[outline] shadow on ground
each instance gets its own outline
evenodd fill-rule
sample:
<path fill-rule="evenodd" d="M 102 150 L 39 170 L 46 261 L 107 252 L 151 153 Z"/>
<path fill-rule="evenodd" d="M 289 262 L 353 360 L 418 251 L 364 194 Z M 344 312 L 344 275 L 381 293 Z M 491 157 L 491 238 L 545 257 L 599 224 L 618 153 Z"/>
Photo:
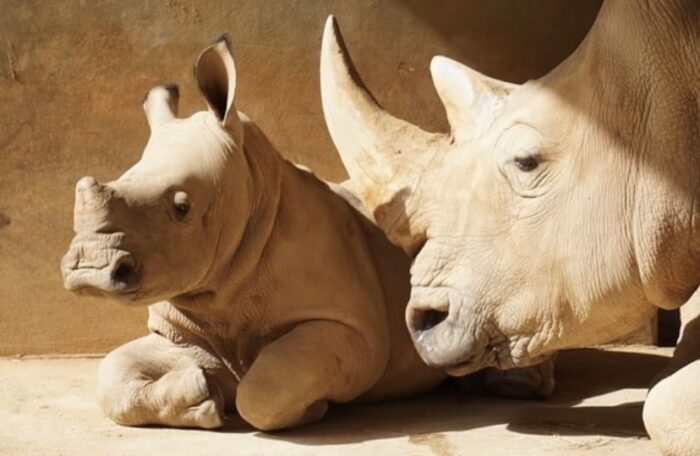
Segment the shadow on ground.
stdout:
<path fill-rule="evenodd" d="M 643 402 L 639 401 L 639 389 L 645 389 L 655 374 L 668 362 L 667 356 L 624 352 L 609 352 L 587 349 L 567 352 L 560 355 L 557 367 L 557 390 L 551 399 L 544 401 L 523 401 L 461 393 L 454 382 L 449 381 L 436 391 L 418 398 L 390 403 L 335 406 L 321 422 L 299 429 L 274 433 L 257 433 L 258 438 L 282 440 L 304 445 L 348 444 L 407 435 L 412 442 L 438 446 L 441 433 L 505 424 L 508 430 L 519 433 L 550 435 L 603 435 L 607 436 L 647 438 L 641 418 Z M 250 428 L 239 420 L 233 420 L 221 432 L 250 432 Z M 624 392 L 628 389 L 637 390 L 630 401 L 626 401 Z M 615 391 L 618 403 L 602 397 Z"/>

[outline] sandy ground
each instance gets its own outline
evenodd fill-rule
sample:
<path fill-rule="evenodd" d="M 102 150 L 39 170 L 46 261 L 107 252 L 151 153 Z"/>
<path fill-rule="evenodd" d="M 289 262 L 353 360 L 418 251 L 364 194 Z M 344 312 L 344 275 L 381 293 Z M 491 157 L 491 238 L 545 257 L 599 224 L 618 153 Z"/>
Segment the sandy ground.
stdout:
<path fill-rule="evenodd" d="M 427 455 L 443 456 L 460 455 L 657 455 L 645 432 L 640 418 L 646 387 L 653 375 L 665 364 L 670 353 L 668 349 L 635 347 L 600 350 L 582 350 L 560 354 L 557 370 L 558 386 L 554 397 L 546 401 L 519 401 L 462 393 L 450 384 L 428 395 L 409 400 L 379 404 L 337 406 L 319 423 L 298 430 L 269 434 L 257 432 L 237 419 L 232 419 L 222 431 L 210 431 L 122 427 L 112 423 L 102 415 L 94 400 L 95 374 L 99 359 L 0 359 L 0 454 L 93 455 L 129 454 L 206 455 Z"/>

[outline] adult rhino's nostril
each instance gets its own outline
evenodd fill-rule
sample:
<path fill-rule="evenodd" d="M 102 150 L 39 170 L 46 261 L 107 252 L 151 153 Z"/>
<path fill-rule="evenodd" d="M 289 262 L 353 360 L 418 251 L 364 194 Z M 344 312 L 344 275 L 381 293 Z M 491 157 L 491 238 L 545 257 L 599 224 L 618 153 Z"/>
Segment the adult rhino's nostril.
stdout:
<path fill-rule="evenodd" d="M 411 329 L 415 331 L 428 331 L 446 320 L 448 316 L 448 312 L 434 309 L 428 309 L 424 310 L 413 310 L 410 321 Z"/>

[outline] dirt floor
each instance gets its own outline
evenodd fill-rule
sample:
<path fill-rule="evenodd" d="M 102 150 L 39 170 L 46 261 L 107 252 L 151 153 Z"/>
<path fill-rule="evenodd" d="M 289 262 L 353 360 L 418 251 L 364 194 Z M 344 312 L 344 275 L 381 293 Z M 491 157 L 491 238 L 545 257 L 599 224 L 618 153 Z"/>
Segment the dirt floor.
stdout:
<path fill-rule="evenodd" d="M 572 351 L 560 355 L 557 370 L 558 387 L 554 397 L 546 401 L 519 401 L 462 393 L 453 385 L 448 385 L 428 395 L 410 400 L 380 404 L 336 406 L 320 423 L 297 430 L 270 434 L 259 433 L 238 420 L 233 418 L 222 431 L 212 431 L 120 427 L 102 416 L 94 399 L 95 375 L 98 359 L 0 359 L 0 454 L 93 455 L 124 454 L 211 455 L 224 454 L 247 455 L 457 455 L 657 455 L 642 426 L 641 415 L 646 386 L 670 355 L 669 349 L 634 347 Z"/>

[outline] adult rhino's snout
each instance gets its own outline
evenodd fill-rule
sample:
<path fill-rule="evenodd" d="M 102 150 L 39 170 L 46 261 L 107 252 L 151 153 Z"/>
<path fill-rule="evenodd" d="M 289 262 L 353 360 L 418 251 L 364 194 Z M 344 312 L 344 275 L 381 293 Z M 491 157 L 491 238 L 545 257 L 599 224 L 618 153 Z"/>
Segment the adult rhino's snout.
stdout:
<path fill-rule="evenodd" d="M 465 325 L 455 320 L 458 315 L 452 315 L 453 303 L 458 301 L 455 291 L 448 288 L 438 287 L 413 287 L 411 297 L 406 312 L 406 322 L 415 346 L 422 359 L 431 366 L 445 369 L 450 375 L 459 370 L 460 375 L 477 370 L 483 366 L 484 358 L 484 351 L 489 342 L 486 334 L 480 331 L 469 331 L 465 329 Z"/>

